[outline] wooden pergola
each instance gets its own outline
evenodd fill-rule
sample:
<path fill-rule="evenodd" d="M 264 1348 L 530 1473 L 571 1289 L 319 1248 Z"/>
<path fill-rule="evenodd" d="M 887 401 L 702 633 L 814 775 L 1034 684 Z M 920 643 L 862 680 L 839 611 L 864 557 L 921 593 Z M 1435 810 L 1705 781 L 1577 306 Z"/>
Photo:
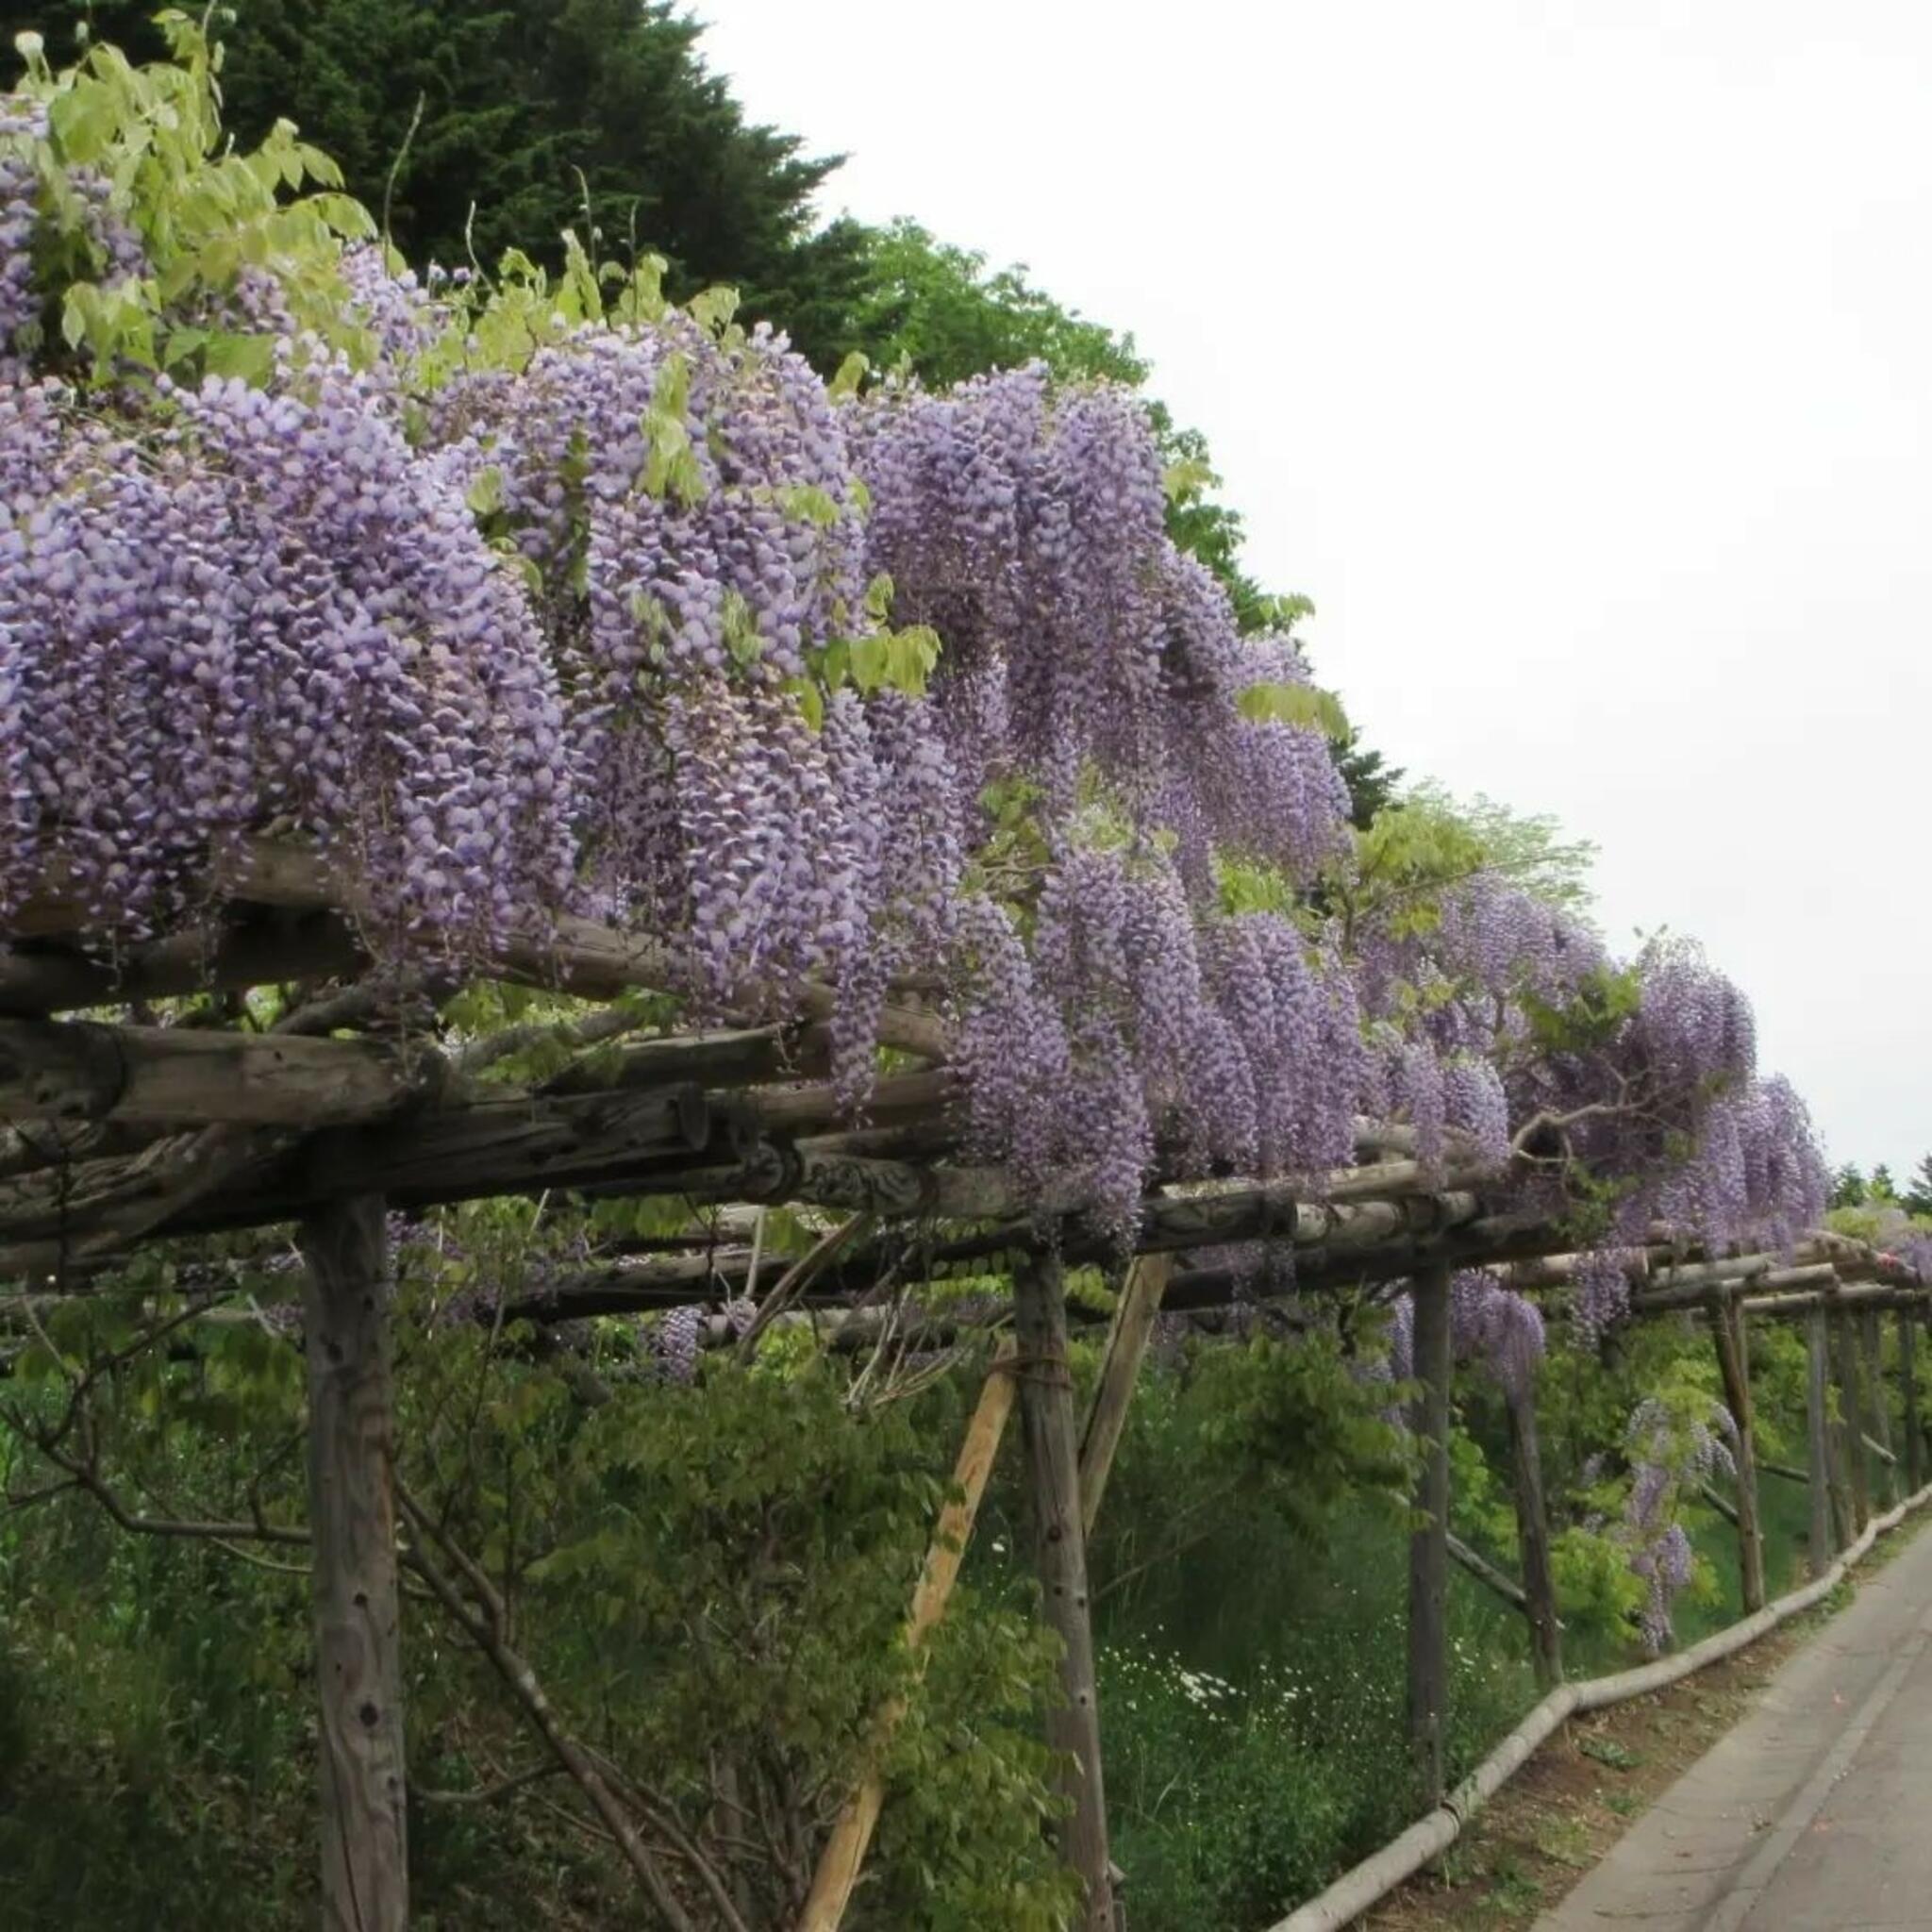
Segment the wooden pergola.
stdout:
<path fill-rule="evenodd" d="M 1508 1579 L 1448 1534 L 1449 1275 L 1458 1267 L 1495 1267 L 1512 1287 L 1561 1295 L 1574 1266 L 1560 1222 L 1509 1208 L 1509 1181 L 1454 1136 L 1441 1162 L 1424 1163 L 1407 1128 L 1360 1122 L 1356 1166 L 1311 1181 L 1199 1180 L 1179 1165 L 1151 1191 L 1107 1334 L 1099 1387 L 1083 1417 L 1068 1372 L 1067 1266 L 1126 1261 L 1073 1194 L 1041 1200 L 1002 1172 L 959 1158 L 944 1017 L 914 988 L 894 991 L 878 1036 L 896 1059 L 855 1127 L 829 1082 L 829 990 L 794 989 L 780 1021 L 753 994 L 711 1026 L 644 1036 L 634 996 L 676 983 L 660 945 L 583 921 L 563 919 L 480 962 L 397 964 L 374 907 L 309 851 L 254 840 L 218 856 L 196 929 L 99 956 L 90 910 L 52 890 L 15 919 L 0 955 L 0 1270 L 28 1321 L 46 1297 L 85 1294 L 143 1244 L 292 1223 L 305 1261 L 310 1526 L 280 1535 L 311 1547 L 321 1717 L 325 1923 L 389 1932 L 408 1920 L 398 1564 L 406 1563 L 499 1671 L 530 1724 L 579 1785 L 669 1924 L 691 1923 L 617 1791 L 563 1725 L 493 1614 L 490 1581 L 396 1483 L 386 1321 L 386 1210 L 541 1193 L 657 1195 L 715 1205 L 720 1225 L 683 1250 L 619 1256 L 506 1299 L 495 1318 L 548 1327 L 584 1317 L 715 1304 L 757 1276 L 749 1209 L 792 1203 L 836 1211 L 841 1223 L 760 1304 L 755 1324 L 811 1320 L 833 1346 L 899 1319 L 866 1299 L 878 1283 L 1008 1275 L 1011 1307 L 931 1317 L 947 1330 L 1011 1322 L 961 1449 L 958 1483 L 908 1617 L 914 1650 L 940 1614 L 1009 1409 L 1021 1410 L 1044 1608 L 1066 1652 L 1050 1737 L 1070 1766 L 1062 1852 L 1085 1881 L 1089 1926 L 1114 1919 L 1084 1548 L 1158 1313 L 1209 1319 L 1257 1294 L 1248 1272 L 1216 1252 L 1250 1244 L 1291 1254 L 1294 1296 L 1413 1283 L 1417 1435 L 1425 1447 L 1410 1565 L 1409 1718 L 1424 1801 L 1441 1795 L 1448 1670 L 1443 1611 L 1448 1561 L 1458 1557 L 1526 1616 L 1539 1676 L 1558 1679 L 1561 1657 L 1533 1398 L 1507 1402 L 1524 1575 Z M 1737 1522 L 1746 1608 L 1765 1601 L 1745 1329 L 1749 1319 L 1805 1319 L 1811 1350 L 1810 1486 L 1815 1565 L 1871 1514 L 1862 1442 L 1892 1466 L 1884 1403 L 1874 1401 L 1879 1317 L 1897 1316 L 1908 1424 L 1901 1454 L 1914 1491 L 1922 1466 L 1912 1346 L 1927 1291 L 1913 1274 L 1859 1243 L 1816 1234 L 1791 1253 L 1704 1254 L 1659 1232 L 1631 1261 L 1635 1313 L 1701 1312 L 1709 1321 L 1738 1439 Z M 491 978 L 575 996 L 568 1013 L 475 1039 L 438 1039 L 424 1017 L 455 984 Z M 880 1790 L 867 1778 L 835 1828 L 803 1926 L 836 1926 L 860 1870 Z M 559 1073 L 519 1086 L 490 1072 L 539 1042 L 577 1051 Z M 273 1023 L 254 1029 L 238 996 L 265 985 L 291 990 Z M 203 995 L 218 1024 L 158 1023 L 152 1002 Z M 214 1264 L 190 1304 L 218 1300 L 227 1279 Z M 1835 1368 L 1844 1421 L 1829 1426 L 1824 1383 Z M 755 1341 L 713 1315 L 708 1339 Z M 56 1439 L 77 1483 L 89 1473 Z"/>

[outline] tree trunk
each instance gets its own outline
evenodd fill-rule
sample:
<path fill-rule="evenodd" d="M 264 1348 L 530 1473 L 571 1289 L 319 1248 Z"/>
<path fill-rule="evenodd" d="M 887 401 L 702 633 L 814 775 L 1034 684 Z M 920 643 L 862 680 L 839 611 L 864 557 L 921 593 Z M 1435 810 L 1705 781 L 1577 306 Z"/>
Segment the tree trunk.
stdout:
<path fill-rule="evenodd" d="M 1916 1494 L 1923 1484 L 1923 1443 L 1918 1408 L 1915 1347 L 1917 1314 L 1913 1308 L 1903 1307 L 1898 1311 L 1897 1320 L 1903 1408 L 1904 1454 L 1907 1494 Z"/>
<path fill-rule="evenodd" d="M 384 1203 L 377 1195 L 360 1195 L 317 1213 L 302 1224 L 298 1239 L 308 1265 L 304 1330 L 309 1401 L 308 1459 L 318 1680 L 323 1932 L 398 1932 L 408 1924 L 407 1811 L 393 1484 L 393 1425 L 387 1328 L 390 1288 Z"/>
<path fill-rule="evenodd" d="M 1526 1389 L 1521 1395 L 1509 1395 L 1507 1408 L 1512 1455 L 1513 1483 L 1524 1595 L 1531 1632 L 1533 1661 L 1539 1686 L 1546 1690 L 1562 1680 L 1560 1625 L 1552 1570 L 1550 1535 L 1543 1491 L 1534 1391 Z"/>
<path fill-rule="evenodd" d="M 1113 1909 L 1073 1392 L 1067 1355 L 1067 1331 L 1062 1268 L 1057 1257 L 1029 1258 L 1014 1274 L 1021 1407 L 1040 1576 L 1046 1617 L 1063 1641 L 1063 1701 L 1048 1716 L 1048 1746 L 1067 1757 L 1063 1790 L 1073 1807 L 1061 1829 L 1062 1853 L 1086 1886 L 1083 1925 L 1090 1932 L 1112 1932 Z"/>
<path fill-rule="evenodd" d="M 1739 1306 L 1719 1301 L 1711 1307 L 1711 1319 L 1726 1401 L 1736 1430 L 1737 1515 L 1742 1607 L 1747 1615 L 1762 1608 L 1766 1600 L 1763 1552 L 1758 1508 L 1752 1406 L 1743 1312 Z"/>
<path fill-rule="evenodd" d="M 1807 1565 L 1814 1578 L 1823 1574 L 1833 1559 L 1835 1549 L 1831 1531 L 1832 1480 L 1828 1445 L 1826 1314 L 1819 1308 L 1806 1317 L 1807 1369 L 1807 1464 L 1809 1516 Z"/>
<path fill-rule="evenodd" d="M 1432 1808 L 1442 1797 L 1448 1688 L 1446 1624 L 1449 1424 L 1451 1353 L 1448 1270 L 1437 1266 L 1413 1280 L 1413 1373 L 1422 1389 L 1412 1407 L 1410 1424 L 1423 1456 L 1415 1503 L 1424 1521 L 1411 1533 L 1409 1556 L 1407 1727 L 1424 1808 Z"/>

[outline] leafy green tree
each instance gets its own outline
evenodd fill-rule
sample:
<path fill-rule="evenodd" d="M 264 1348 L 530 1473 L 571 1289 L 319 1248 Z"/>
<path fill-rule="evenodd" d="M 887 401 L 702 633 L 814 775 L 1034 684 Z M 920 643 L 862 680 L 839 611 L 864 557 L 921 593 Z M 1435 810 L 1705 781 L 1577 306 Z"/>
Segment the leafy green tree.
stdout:
<path fill-rule="evenodd" d="M 933 387 L 946 387 L 980 373 L 1042 361 L 1063 377 L 1107 378 L 1138 388 L 1149 374 L 1131 335 L 1121 335 L 1063 307 L 1030 282 L 1023 264 L 989 272 L 986 256 L 941 242 L 917 223 L 905 218 L 863 232 L 864 286 L 851 315 L 848 348 L 863 353 L 876 369 L 905 366 Z"/>
<path fill-rule="evenodd" d="M 492 266 L 510 244 L 555 268 L 564 228 L 596 228 L 605 258 L 650 249 L 666 257 L 674 299 L 718 281 L 740 288 L 747 318 L 777 320 L 816 360 L 835 356 L 863 283 L 865 234 L 854 223 L 816 224 L 810 199 L 838 159 L 806 156 L 797 138 L 747 121 L 724 79 L 707 71 L 697 46 L 702 25 L 658 0 L 265 0 L 217 8 L 211 30 L 224 43 L 225 124 L 249 147 L 286 115 L 340 160 L 349 192 L 387 215 L 395 242 L 412 261 Z M 153 0 L 13 0 L 0 10 L 5 37 L 37 28 L 58 65 L 87 37 L 111 41 L 138 61 L 164 56 Z"/>
<path fill-rule="evenodd" d="M 1866 1197 L 1868 1201 L 1895 1202 L 1898 1198 L 1896 1185 L 1887 1164 L 1879 1163 L 1873 1171 L 1867 1189 Z"/>

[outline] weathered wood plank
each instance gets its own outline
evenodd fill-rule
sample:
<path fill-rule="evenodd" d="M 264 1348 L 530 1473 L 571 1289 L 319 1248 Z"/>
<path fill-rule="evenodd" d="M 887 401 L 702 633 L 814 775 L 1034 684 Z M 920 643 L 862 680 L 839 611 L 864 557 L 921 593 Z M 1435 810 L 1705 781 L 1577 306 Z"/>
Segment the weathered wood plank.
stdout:
<path fill-rule="evenodd" d="M 407 1808 L 393 1479 L 393 1423 L 387 1331 L 388 1263 L 384 1207 L 381 1197 L 365 1193 L 305 1221 L 298 1236 L 308 1264 L 305 1327 L 309 1402 L 308 1457 L 314 1617 L 320 1706 L 319 1778 L 322 1816 L 322 1897 L 324 1932 L 401 1932 L 408 1920 Z"/>

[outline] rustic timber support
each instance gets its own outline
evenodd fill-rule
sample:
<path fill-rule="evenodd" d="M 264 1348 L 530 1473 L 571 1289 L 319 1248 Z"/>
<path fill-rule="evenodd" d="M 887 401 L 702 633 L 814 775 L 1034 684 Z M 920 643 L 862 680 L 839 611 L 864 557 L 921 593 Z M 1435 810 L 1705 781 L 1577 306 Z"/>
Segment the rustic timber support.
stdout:
<path fill-rule="evenodd" d="M 483 974 L 604 1000 L 636 990 L 664 990 L 681 983 L 673 954 L 656 937 L 624 932 L 572 915 L 563 915 L 535 930 L 511 936 Z M 361 889 L 337 873 L 324 857 L 311 848 L 260 839 L 242 839 L 218 856 L 215 884 L 224 895 L 247 904 L 312 912 L 337 912 L 356 926 L 380 926 L 381 917 Z M 880 1042 L 933 1059 L 944 1059 L 950 1044 L 944 1024 L 936 1016 L 889 1004 L 880 1013 Z M 812 984 L 801 990 L 801 1002 L 814 1018 L 830 1019 L 838 1001 L 831 988 Z M 763 990 L 746 987 L 741 992 L 755 995 Z"/>
<path fill-rule="evenodd" d="M 1838 1280 L 1835 1266 L 1827 1261 L 1789 1268 L 1755 1271 L 1734 1276 L 1724 1263 L 1680 1271 L 1687 1279 L 1674 1279 L 1670 1285 L 1634 1294 L 1631 1306 L 1640 1313 L 1651 1314 L 1708 1305 L 1715 1299 L 1745 1294 L 1770 1294 L 1832 1287 Z"/>
<path fill-rule="evenodd" d="M 373 1120 L 392 1112 L 412 1095 L 412 1083 L 401 1059 L 384 1045 L 282 1033 L 253 1034 L 181 1027 L 107 1026 L 87 1023 L 0 1018 L 0 1122 L 128 1120 L 164 1124 L 325 1125 Z"/>
<path fill-rule="evenodd" d="M 1807 1318 L 1807 1404 L 1809 1512 L 1807 1544 L 1807 1566 L 1814 1578 L 1824 1574 L 1837 1552 L 1832 1536 L 1832 1474 L 1829 1451 L 1829 1434 L 1826 1315 L 1822 1308 L 1811 1311 Z"/>
<path fill-rule="evenodd" d="M 1112 1932 L 1113 1906 L 1073 1391 L 1068 1357 L 1063 1268 L 1058 1258 L 1040 1256 L 1019 1268 L 1014 1277 L 1020 1396 L 1037 1561 L 1046 1618 L 1063 1642 L 1062 1702 L 1048 1715 L 1048 1743 L 1065 1758 L 1064 1788 L 1072 1811 L 1061 1828 L 1061 1851 L 1086 1888 L 1081 1924 L 1087 1932 Z"/>
<path fill-rule="evenodd" d="M 1410 1538 L 1407 1640 L 1407 1730 L 1424 1807 L 1440 1803 L 1443 1789 L 1448 1686 L 1446 1614 L 1449 1489 L 1448 1442 L 1452 1363 L 1448 1270 L 1437 1267 L 1415 1278 L 1413 1289 L 1413 1373 L 1420 1389 L 1411 1409 L 1410 1426 L 1422 1456 L 1415 1504 L 1420 1520 Z"/>
<path fill-rule="evenodd" d="M 1747 1615 L 1762 1608 L 1766 1599 L 1763 1550 L 1757 1483 L 1753 1411 L 1743 1310 L 1735 1304 L 1714 1303 L 1710 1315 L 1726 1404 L 1735 1428 L 1736 1504 L 1741 1601 Z"/>
<path fill-rule="evenodd" d="M 249 919 L 228 919 L 207 930 L 191 930 L 101 956 L 66 945 L 15 944 L 0 947 L 0 1013 L 37 1015 L 109 1004 L 303 980 L 324 980 L 352 974 L 367 962 L 346 923 L 330 913 L 278 913 Z"/>
<path fill-rule="evenodd" d="M 1445 1535 L 1446 1553 L 1453 1561 L 1513 1608 L 1526 1616 L 1528 1612 L 1527 1599 L 1524 1588 L 1452 1532 Z"/>
<path fill-rule="evenodd" d="M 1131 1398 L 1174 1265 L 1171 1256 L 1139 1257 L 1130 1267 L 1110 1322 L 1099 1378 L 1081 1435 L 1079 1467 L 1083 1531 L 1091 1537 L 1125 1422 Z"/>
<path fill-rule="evenodd" d="M 1857 1336 L 1867 1404 L 1866 1444 L 1879 1460 L 1889 1506 L 1902 1501 L 1896 1456 L 1892 1450 L 1889 1398 L 1883 1370 L 1883 1333 L 1879 1311 L 1869 1307 L 1861 1309 L 1857 1319 Z"/>
<path fill-rule="evenodd" d="M 940 1516 L 915 1591 L 902 1639 L 908 1653 L 918 1657 L 949 1600 L 1014 1401 L 1013 1345 L 1008 1341 L 996 1354 L 962 1442 L 952 1479 L 959 1494 L 946 1503 Z M 876 1762 L 905 1713 L 905 1699 L 895 1697 L 879 1712 L 874 1724 L 867 1768 L 857 1790 L 841 1809 L 819 1861 L 796 1932 L 835 1932 L 842 1921 L 880 1813 L 885 1791 Z"/>
<path fill-rule="evenodd" d="M 1866 1407 L 1857 1335 L 1851 1320 L 1842 1313 L 1833 1319 L 1833 1340 L 1840 1389 L 1840 1433 L 1849 1488 L 1851 1510 L 1851 1535 L 1861 1534 L 1872 1514 L 1869 1461 L 1862 1436 Z"/>
<path fill-rule="evenodd" d="M 1513 1493 L 1520 1544 L 1526 1614 L 1530 1624 L 1533 1663 L 1539 1684 L 1546 1690 L 1562 1680 L 1561 1630 L 1551 1557 L 1551 1541 L 1544 1493 L 1533 1386 L 1506 1395 L 1511 1456 Z"/>
<path fill-rule="evenodd" d="M 1713 1484 L 1706 1480 L 1700 1480 L 1697 1487 L 1701 1498 L 1735 1527 L 1740 1527 L 1740 1516 L 1737 1507 Z"/>
<path fill-rule="evenodd" d="M 318 1730 L 324 1932 L 401 1932 L 408 1920 L 407 1813 L 394 1499 L 393 1426 L 387 1325 L 390 1289 L 384 1203 L 365 1193 L 305 1221 L 298 1236 L 307 1263 L 305 1327 L 309 1404 L 308 1465 L 320 1724 Z"/>
<path fill-rule="evenodd" d="M 1903 1431 L 1907 1493 L 1915 1495 L 1923 1485 L 1924 1446 L 1917 1389 L 1916 1352 L 1917 1311 L 1904 1307 L 1896 1313 L 1903 1416 Z"/>

